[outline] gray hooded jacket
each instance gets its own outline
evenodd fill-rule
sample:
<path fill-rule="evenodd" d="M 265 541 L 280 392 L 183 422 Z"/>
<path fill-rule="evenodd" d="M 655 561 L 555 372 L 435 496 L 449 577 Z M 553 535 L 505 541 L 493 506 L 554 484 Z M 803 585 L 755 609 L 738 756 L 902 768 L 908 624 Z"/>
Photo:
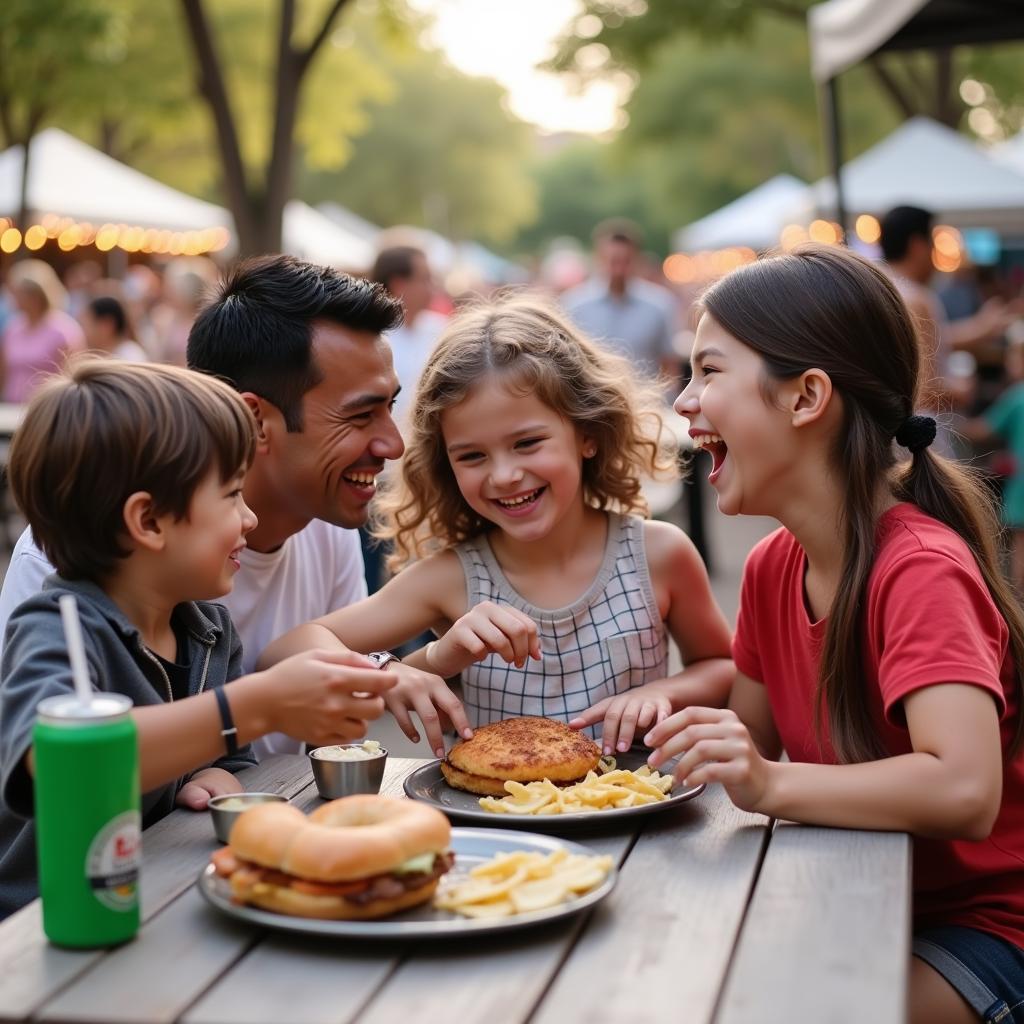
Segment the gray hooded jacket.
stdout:
<path fill-rule="evenodd" d="M 75 594 L 81 618 L 89 673 L 94 689 L 129 695 L 135 706 L 154 705 L 172 700 L 170 683 L 163 667 L 143 643 L 140 633 L 97 584 L 50 576 L 40 593 L 20 604 L 8 622 L 0 675 L 0 920 L 37 896 L 36 861 L 32 780 L 25 763 L 39 700 L 74 690 L 58 602 L 64 593 Z M 189 696 L 226 684 L 241 675 L 241 644 L 226 609 L 217 603 L 191 602 L 176 606 L 172 618 L 180 636 L 188 637 Z M 167 815 L 188 775 L 142 796 L 143 828 Z M 220 758 L 212 764 L 234 773 L 256 762 L 247 746 L 233 757 Z M 88 786 L 88 779 L 69 780 L 69 799 L 76 799 L 76 786 Z"/>

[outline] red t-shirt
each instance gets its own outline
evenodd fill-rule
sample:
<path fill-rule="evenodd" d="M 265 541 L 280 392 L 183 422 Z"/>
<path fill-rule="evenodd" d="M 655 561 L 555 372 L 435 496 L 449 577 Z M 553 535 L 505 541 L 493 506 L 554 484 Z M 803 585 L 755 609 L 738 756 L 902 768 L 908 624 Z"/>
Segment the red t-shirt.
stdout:
<path fill-rule="evenodd" d="M 1007 750 L 1017 711 L 1007 626 L 997 610 L 969 548 L 958 535 L 911 504 L 900 504 L 885 512 L 878 524 L 876 559 L 868 583 L 863 645 L 867 692 L 884 745 L 893 757 L 913 750 L 902 712 L 902 698 L 920 687 L 946 683 L 973 684 L 991 692 L 1000 710 L 1003 750 Z M 757 545 L 746 562 L 733 654 L 739 672 L 765 685 L 777 731 L 793 762 L 836 763 L 824 722 L 820 750 L 813 728 L 814 693 L 827 620 L 811 621 L 804 599 L 805 554 L 791 533 L 781 528 Z M 914 838 L 915 928 L 955 923 L 995 934 L 1024 949 L 1024 754 L 1005 764 L 1001 811 L 990 836 L 981 842 Z"/>

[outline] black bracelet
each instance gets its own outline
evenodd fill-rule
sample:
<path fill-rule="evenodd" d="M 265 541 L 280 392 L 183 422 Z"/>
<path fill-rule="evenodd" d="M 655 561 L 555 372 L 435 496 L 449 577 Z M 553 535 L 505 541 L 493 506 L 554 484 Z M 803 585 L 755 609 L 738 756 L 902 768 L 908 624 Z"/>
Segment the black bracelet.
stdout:
<path fill-rule="evenodd" d="M 239 748 L 237 741 L 237 728 L 234 723 L 227 695 L 221 687 L 212 688 L 216 698 L 223 728 L 221 734 L 225 741 L 227 756 L 237 755 Z"/>

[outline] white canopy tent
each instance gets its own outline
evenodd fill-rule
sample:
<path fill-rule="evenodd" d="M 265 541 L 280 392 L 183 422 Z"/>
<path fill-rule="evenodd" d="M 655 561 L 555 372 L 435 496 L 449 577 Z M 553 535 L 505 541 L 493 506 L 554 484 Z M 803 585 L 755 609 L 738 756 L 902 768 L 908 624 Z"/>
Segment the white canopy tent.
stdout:
<path fill-rule="evenodd" d="M 1024 38 L 1024 5 L 1014 0 L 829 0 L 809 8 L 808 17 L 812 70 L 815 80 L 825 88 L 830 154 L 835 183 L 835 208 L 839 221 L 845 221 L 844 183 L 841 176 L 842 151 L 836 78 L 844 71 L 882 51 L 910 50 L 1007 41 Z"/>
<path fill-rule="evenodd" d="M 372 242 L 343 227 L 327 216 L 300 200 L 291 200 L 286 204 L 283 222 L 283 249 L 287 252 L 313 262 L 338 267 L 345 270 L 363 272 L 368 270 L 373 261 L 376 250 Z"/>
<path fill-rule="evenodd" d="M 93 223 L 120 222 L 161 229 L 188 230 L 233 225 L 227 210 L 174 189 L 119 162 L 57 128 L 49 128 L 35 136 L 31 143 L 27 197 L 29 210 L 36 215 L 53 214 Z M 15 145 L 0 154 L 0 216 L 18 215 L 20 203 L 23 147 Z"/>
<path fill-rule="evenodd" d="M 1024 174 L 995 161 L 982 149 L 963 135 L 928 118 L 918 117 L 905 122 L 885 139 L 843 166 L 842 173 L 846 205 L 854 214 L 869 213 L 877 216 L 898 205 L 916 205 L 932 211 L 940 221 L 959 227 L 988 227 L 1003 230 L 1024 230 Z M 828 214 L 835 206 L 835 181 L 829 176 L 813 184 L 808 193 L 813 209 L 792 210 L 796 219 L 806 219 L 811 213 Z"/>
<path fill-rule="evenodd" d="M 791 216 L 794 208 L 806 201 L 809 185 L 792 175 L 780 174 L 719 209 L 677 231 L 673 238 L 673 248 L 686 252 L 723 248 L 730 246 L 748 246 L 759 251 L 778 244 L 780 232 Z"/>
<path fill-rule="evenodd" d="M 994 160 L 1015 170 L 1019 173 L 1024 174 L 1024 132 L 1021 132 L 1011 138 L 992 146 L 989 152 Z"/>

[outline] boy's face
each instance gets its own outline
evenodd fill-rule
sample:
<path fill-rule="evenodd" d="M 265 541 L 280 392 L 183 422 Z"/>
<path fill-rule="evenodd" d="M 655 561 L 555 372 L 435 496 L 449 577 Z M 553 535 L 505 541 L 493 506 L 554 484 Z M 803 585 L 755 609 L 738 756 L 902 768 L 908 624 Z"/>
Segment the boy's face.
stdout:
<path fill-rule="evenodd" d="M 181 600 L 210 600 L 224 595 L 232 589 L 234 576 L 240 567 L 239 558 L 247 535 L 257 524 L 256 517 L 244 502 L 242 495 L 243 471 L 222 483 L 218 468 L 213 468 L 197 488 L 190 503 L 187 516 L 168 525 L 166 554 L 170 555 L 168 564 L 175 577 L 181 581 Z"/>
<path fill-rule="evenodd" d="M 405 447 L 390 412 L 398 387 L 388 344 L 376 335 L 348 331 L 334 324 L 320 323 L 315 328 L 312 354 L 323 379 L 303 396 L 303 431 L 279 434 L 266 470 L 272 477 L 277 501 L 293 515 L 304 520 L 319 519 L 348 529 L 366 523 L 369 504 L 376 491 L 376 480 L 387 460 L 400 458 Z"/>

